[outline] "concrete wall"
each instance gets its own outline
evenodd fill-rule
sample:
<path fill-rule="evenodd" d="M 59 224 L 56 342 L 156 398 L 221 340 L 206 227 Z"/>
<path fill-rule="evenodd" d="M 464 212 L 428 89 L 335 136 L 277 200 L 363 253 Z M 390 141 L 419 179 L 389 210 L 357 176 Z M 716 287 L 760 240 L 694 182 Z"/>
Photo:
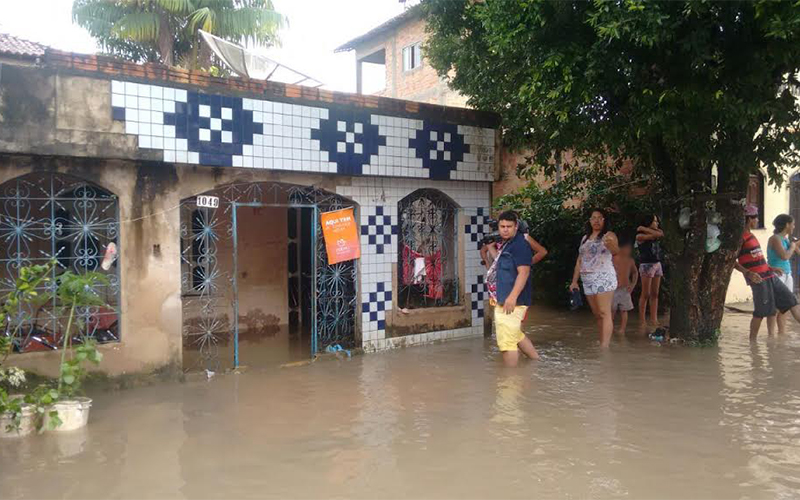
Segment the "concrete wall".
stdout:
<path fill-rule="evenodd" d="M 162 370 L 179 370 L 182 364 L 180 201 L 230 183 L 281 181 L 304 185 L 315 185 L 336 192 L 336 186 L 350 183 L 306 174 L 280 174 L 262 171 L 197 167 L 183 167 L 130 161 L 0 155 L 0 184 L 30 172 L 59 172 L 90 181 L 118 196 L 120 227 L 118 243 L 121 289 L 120 343 L 104 344 L 101 349 L 105 356 L 101 369 L 111 375 Z M 286 323 L 286 269 L 285 244 L 286 224 L 285 209 L 265 209 L 260 215 L 251 209 L 243 212 L 245 230 L 239 275 L 244 281 L 241 292 L 242 316 L 258 309 L 277 318 L 280 323 Z M 14 363 L 37 372 L 56 375 L 58 367 L 58 352 L 15 355 Z M 270 230 L 264 230 L 268 220 Z"/>

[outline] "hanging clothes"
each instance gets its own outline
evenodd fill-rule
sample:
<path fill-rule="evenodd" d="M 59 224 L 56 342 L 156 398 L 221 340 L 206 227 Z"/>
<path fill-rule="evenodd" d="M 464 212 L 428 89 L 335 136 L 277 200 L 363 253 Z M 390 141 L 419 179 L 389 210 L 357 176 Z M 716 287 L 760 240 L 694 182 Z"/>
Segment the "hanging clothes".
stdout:
<path fill-rule="evenodd" d="M 424 257 L 419 253 L 414 251 L 404 244 L 402 250 L 402 284 L 405 285 L 420 284 L 424 276 L 420 276 L 420 272 L 424 274 L 425 270 L 424 261 Z"/>
<path fill-rule="evenodd" d="M 402 254 L 402 285 L 425 285 L 425 296 L 439 301 L 443 296 L 443 292 L 441 250 L 428 255 L 424 255 L 411 249 L 407 245 L 403 245 Z"/>

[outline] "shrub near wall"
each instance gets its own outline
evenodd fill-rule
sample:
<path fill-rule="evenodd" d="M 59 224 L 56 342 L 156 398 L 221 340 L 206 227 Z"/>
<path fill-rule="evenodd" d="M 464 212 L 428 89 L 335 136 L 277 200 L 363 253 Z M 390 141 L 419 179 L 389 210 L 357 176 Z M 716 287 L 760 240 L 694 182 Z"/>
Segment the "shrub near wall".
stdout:
<path fill-rule="evenodd" d="M 646 190 L 646 180 L 616 173 L 597 167 L 573 169 L 568 171 L 560 181 L 548 187 L 540 187 L 536 182 L 532 181 L 515 193 L 499 197 L 494 204 L 497 210 L 515 210 L 530 224 L 532 236 L 548 249 L 549 255 L 533 268 L 534 292 L 535 298 L 540 302 L 551 305 L 566 306 L 568 302 L 567 289 L 571 279 L 585 225 L 589 217 L 588 210 L 598 207 L 608 210 L 611 228 L 620 237 L 626 236 L 633 240 L 640 215 L 649 212 L 660 213 L 657 202 Z M 667 303 L 665 279 L 662 283 L 662 305 Z M 634 301 L 638 296 L 638 287 L 634 294 Z"/>

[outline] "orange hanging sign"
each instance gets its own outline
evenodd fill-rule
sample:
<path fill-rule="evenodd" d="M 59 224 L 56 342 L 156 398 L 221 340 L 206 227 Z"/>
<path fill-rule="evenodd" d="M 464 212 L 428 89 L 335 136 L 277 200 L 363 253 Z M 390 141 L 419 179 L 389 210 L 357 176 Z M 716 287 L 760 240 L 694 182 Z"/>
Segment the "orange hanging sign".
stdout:
<path fill-rule="evenodd" d="M 353 208 L 349 208 L 331 212 L 321 213 L 321 222 L 328 260 L 328 264 L 335 264 L 341 262 L 360 258 L 360 243 Z"/>

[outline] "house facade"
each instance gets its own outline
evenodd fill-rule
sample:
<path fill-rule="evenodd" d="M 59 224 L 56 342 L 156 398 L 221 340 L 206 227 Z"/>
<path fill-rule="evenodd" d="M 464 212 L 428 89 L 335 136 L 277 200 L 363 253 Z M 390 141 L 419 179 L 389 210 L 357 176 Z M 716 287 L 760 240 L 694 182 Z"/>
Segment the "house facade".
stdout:
<path fill-rule="evenodd" d="M 106 276 L 95 290 L 106 305 L 79 310 L 83 332 L 103 342 L 103 370 L 111 374 L 165 370 L 212 370 L 306 358 L 336 346 L 370 351 L 484 334 L 484 296 L 478 242 L 486 230 L 495 170 L 498 117 L 492 114 L 374 96 L 353 95 L 263 81 L 226 79 L 154 65 L 138 65 L 100 57 L 49 51 L 23 63 L 3 62 L 0 70 L 0 282 L 7 292 L 22 266 L 56 260 L 51 287 L 56 287 L 60 272 L 96 272 Z M 53 344 L 63 332 L 65 317 L 56 298 L 34 306 L 24 317 L 17 365 L 52 374 Z M 321 216 L 341 211 L 340 220 L 354 217 L 361 258 L 330 264 L 331 247 L 342 243 L 325 239 Z"/>

